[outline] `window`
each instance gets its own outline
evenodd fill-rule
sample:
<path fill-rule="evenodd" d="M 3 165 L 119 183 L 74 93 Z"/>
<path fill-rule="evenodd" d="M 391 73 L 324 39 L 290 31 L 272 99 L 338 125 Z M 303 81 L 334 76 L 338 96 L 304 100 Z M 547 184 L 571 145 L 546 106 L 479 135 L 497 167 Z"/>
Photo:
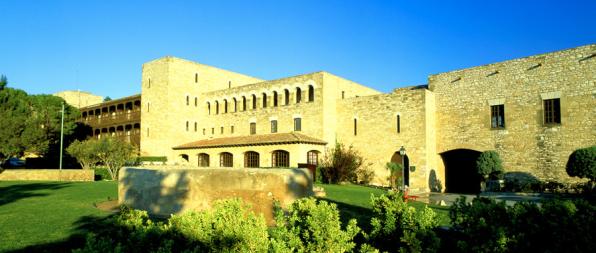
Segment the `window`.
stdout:
<path fill-rule="evenodd" d="M 230 126 L 230 133 L 233 134 L 234 132 L 234 126 L 232 126 L 234 125 Z"/>
<path fill-rule="evenodd" d="M 233 167 L 233 156 L 232 154 L 227 152 L 224 152 L 220 154 L 220 167 Z"/>
<path fill-rule="evenodd" d="M 275 90 L 273 93 L 273 106 L 276 107 L 278 106 L 278 94 Z"/>
<path fill-rule="evenodd" d="M 195 73 L 195 83 L 198 83 L 198 73 Z"/>
<path fill-rule="evenodd" d="M 253 94 L 252 97 L 252 109 L 256 109 L 257 105 L 256 95 Z"/>
<path fill-rule="evenodd" d="M 247 106 L 246 103 L 246 98 L 244 95 L 242 98 L 242 110 L 245 111 L 246 111 Z"/>
<path fill-rule="evenodd" d="M 224 134 L 224 128 L 222 125 L 220 128 L 220 133 L 223 134 Z"/>
<path fill-rule="evenodd" d="M 227 113 L 228 111 L 228 104 L 227 99 L 224 99 L 224 113 Z"/>
<path fill-rule="evenodd" d="M 400 133 L 401 129 L 399 128 L 401 128 L 400 115 L 397 115 L 396 120 L 396 125 L 397 133 Z"/>
<path fill-rule="evenodd" d="M 189 160 L 189 156 L 186 154 L 181 154 L 180 157 L 186 162 L 190 161 Z"/>
<path fill-rule="evenodd" d="M 289 105 L 290 95 L 289 90 L 285 89 L 284 92 L 284 105 Z"/>
<path fill-rule="evenodd" d="M 186 131 L 189 131 L 189 121 L 186 121 Z"/>
<path fill-rule="evenodd" d="M 250 125 L 250 134 L 252 135 L 256 134 L 256 124 L 255 122 L 251 122 Z"/>
<path fill-rule="evenodd" d="M 207 102 L 208 115 L 212 114 L 211 113 L 211 109 L 210 104 L 211 103 Z"/>
<path fill-rule="evenodd" d="M 146 136 L 149 137 L 149 129 L 147 126 L 146 131 Z"/>
<path fill-rule="evenodd" d="M 244 158 L 244 167 L 252 168 L 256 168 L 260 167 L 259 164 L 259 153 L 253 151 L 249 151 L 245 153 Z"/>
<path fill-rule="evenodd" d="M 318 165 L 318 153 L 320 152 L 313 150 L 312 150 L 307 153 L 307 164 L 316 165 Z"/>
<path fill-rule="evenodd" d="M 219 114 L 219 102 L 217 101 L 215 101 L 215 104 L 216 114 Z"/>
<path fill-rule="evenodd" d="M 194 132 L 197 132 L 198 129 L 197 122 L 194 122 Z"/>
<path fill-rule="evenodd" d="M 152 87 L 151 86 L 151 78 L 148 78 L 148 88 Z"/>
<path fill-rule="evenodd" d="M 345 97 L 345 91 L 342 91 L 341 96 L 342 99 L 346 98 Z"/>
<path fill-rule="evenodd" d="M 296 103 L 300 103 L 301 101 L 301 90 L 298 86 L 296 89 Z"/>
<path fill-rule="evenodd" d="M 559 97 L 554 99 L 548 99 L 544 100 L 544 123 L 547 124 L 560 124 L 561 122 L 560 101 Z"/>
<path fill-rule="evenodd" d="M 267 107 L 267 97 L 266 93 L 263 93 L 262 96 L 263 97 L 262 102 L 262 107 L 265 108 Z"/>
<path fill-rule="evenodd" d="M 353 121 L 354 121 L 353 125 L 354 124 L 353 128 L 354 132 L 354 136 L 358 135 L 357 134 L 357 120 L 355 117 Z"/>
<path fill-rule="evenodd" d="M 277 133 L 277 120 L 271 120 L 271 133 Z"/>
<path fill-rule="evenodd" d="M 309 85 L 308 90 L 308 102 L 313 102 L 314 100 L 314 87 L 311 85 Z"/>
<path fill-rule="evenodd" d="M 151 111 L 150 110 L 150 102 L 147 102 L 147 112 Z M 98 113 L 96 113 L 99 119 L 100 115 L 99 113 Z"/>
<path fill-rule="evenodd" d="M 206 135 L 206 130 L 207 129 L 203 128 L 203 135 Z"/>
<path fill-rule="evenodd" d="M 198 154 L 198 166 L 201 167 L 209 167 L 209 155 L 205 153 L 200 153 L 202 154 Z"/>
<path fill-rule="evenodd" d="M 235 98 L 233 98 L 234 108 L 234 112 L 237 112 L 237 99 Z"/>
<path fill-rule="evenodd" d="M 211 133 L 212 131 L 212 136 L 214 133 L 214 129 L 213 127 Z"/>
<path fill-rule="evenodd" d="M 504 105 L 502 104 L 500 105 L 492 105 L 491 108 L 491 128 L 504 128 L 505 126 L 504 109 Z"/>
<path fill-rule="evenodd" d="M 194 106 L 197 107 L 198 105 L 198 99 L 196 96 L 194 99 Z"/>
<path fill-rule="evenodd" d="M 189 100 L 190 98 L 187 94 L 186 99 L 186 104 L 188 107 L 189 103 Z"/>
<path fill-rule="evenodd" d="M 294 131 L 301 131 L 301 118 L 294 118 Z"/>
<path fill-rule="evenodd" d="M 289 167 L 289 152 L 282 150 L 277 150 L 272 152 L 272 167 Z"/>

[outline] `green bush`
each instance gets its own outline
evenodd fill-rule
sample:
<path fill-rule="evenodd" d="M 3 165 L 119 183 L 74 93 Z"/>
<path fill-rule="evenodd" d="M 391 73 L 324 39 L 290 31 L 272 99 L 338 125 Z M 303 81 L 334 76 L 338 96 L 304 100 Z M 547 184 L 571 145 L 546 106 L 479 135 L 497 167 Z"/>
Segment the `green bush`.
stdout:
<path fill-rule="evenodd" d="M 324 157 L 321 164 L 324 181 L 331 183 L 348 182 L 357 183 L 358 178 L 357 171 L 363 163 L 363 158 L 352 146 L 345 148 L 343 144 L 337 143 L 334 148 L 326 152 L 327 155 Z"/>
<path fill-rule="evenodd" d="M 502 161 L 499 155 L 496 151 L 486 151 L 481 153 L 476 162 L 476 165 L 478 173 L 485 180 L 489 178 L 494 179 L 500 179 L 504 171 L 502 165 Z"/>
<path fill-rule="evenodd" d="M 436 252 L 440 245 L 440 241 L 434 230 L 438 225 L 435 212 L 426 206 L 423 210 L 417 212 L 415 208 L 407 205 L 403 200 L 403 196 L 395 191 L 390 193 L 376 197 L 372 196 L 371 199 L 373 211 L 373 217 L 371 220 L 372 231 L 366 236 L 371 244 L 382 251 L 394 252 L 398 250 L 402 252 Z"/>
<path fill-rule="evenodd" d="M 275 216 L 276 226 L 270 230 L 271 240 L 271 251 L 276 252 L 349 252 L 353 250 L 355 246 L 353 239 L 360 230 L 356 224 L 356 220 L 353 219 L 349 221 L 345 229 L 342 229 L 339 214 L 335 204 L 330 204 L 325 201 L 317 201 L 313 198 L 299 199 L 291 205 L 285 214 L 280 208 L 276 209 Z"/>
<path fill-rule="evenodd" d="M 110 175 L 110 174 L 106 168 L 95 168 L 95 179 L 96 181 L 103 180 L 113 180 Z"/>
<path fill-rule="evenodd" d="M 593 147 L 584 148 L 576 150 L 570 155 L 568 161 L 566 165 L 566 170 L 569 176 L 583 178 L 587 178 L 591 181 L 596 181 L 596 146 L 591 146 Z"/>
<path fill-rule="evenodd" d="M 389 178 L 390 186 L 395 189 L 397 189 L 401 187 L 402 179 L 401 181 L 401 176 L 403 172 L 403 166 L 400 164 L 392 162 L 388 162 L 386 165 L 386 169 L 389 170 L 390 174 Z"/>
<path fill-rule="evenodd" d="M 315 179 L 315 183 L 320 183 L 318 184 L 325 183 L 323 178 L 322 171 L 322 170 L 321 166 L 317 166 L 315 170 L 315 176 L 316 174 L 314 181 Z"/>

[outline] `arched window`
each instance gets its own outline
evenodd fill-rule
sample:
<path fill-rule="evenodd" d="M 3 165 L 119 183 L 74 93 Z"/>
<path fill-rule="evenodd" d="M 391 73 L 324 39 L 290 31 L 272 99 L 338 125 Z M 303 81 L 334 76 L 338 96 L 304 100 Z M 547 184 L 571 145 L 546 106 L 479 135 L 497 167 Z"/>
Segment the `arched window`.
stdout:
<path fill-rule="evenodd" d="M 217 101 L 215 101 L 215 108 L 216 114 L 219 114 L 219 102 Z"/>
<path fill-rule="evenodd" d="M 298 86 L 296 89 L 296 103 L 300 103 L 301 101 L 301 90 Z"/>
<path fill-rule="evenodd" d="M 198 166 L 201 167 L 209 167 L 209 155 L 205 153 L 201 153 L 199 154 L 198 155 Z"/>
<path fill-rule="evenodd" d="M 265 108 L 267 107 L 267 95 L 268 94 L 264 93 L 262 95 L 263 100 L 262 101 L 262 107 Z"/>
<path fill-rule="evenodd" d="M 186 99 L 186 104 L 188 107 L 189 103 L 189 100 L 190 98 L 187 94 Z"/>
<path fill-rule="evenodd" d="M 307 164 L 316 165 L 318 165 L 318 154 L 319 152 L 315 150 L 310 150 L 312 151 L 307 152 Z"/>
<path fill-rule="evenodd" d="M 256 95 L 253 94 L 252 97 L 252 109 L 256 109 L 257 105 L 257 102 Z"/>
<path fill-rule="evenodd" d="M 252 168 L 256 168 L 260 167 L 259 164 L 259 153 L 253 151 L 249 151 L 245 153 L 244 158 L 244 167 Z"/>
<path fill-rule="evenodd" d="M 247 107 L 246 101 L 246 97 L 244 96 L 242 96 L 242 110 L 245 111 L 246 111 Z"/>
<path fill-rule="evenodd" d="M 272 167 L 289 167 L 289 152 L 282 150 L 274 150 L 272 154 Z"/>
<path fill-rule="evenodd" d="M 210 102 L 207 102 L 207 107 L 209 116 L 211 113 L 211 109 Z"/>
<path fill-rule="evenodd" d="M 227 99 L 224 99 L 224 113 L 227 113 L 228 111 L 228 104 Z"/>
<path fill-rule="evenodd" d="M 181 154 L 180 156 L 182 159 L 183 160 L 187 162 L 189 161 L 189 158 L 187 154 Z"/>
<path fill-rule="evenodd" d="M 308 90 L 308 102 L 313 102 L 314 100 L 314 87 L 311 85 L 309 85 Z"/>
<path fill-rule="evenodd" d="M 285 89 L 284 92 L 284 105 L 289 105 L 290 98 L 290 94 L 289 90 Z"/>
<path fill-rule="evenodd" d="M 235 98 L 233 98 L 234 110 L 234 112 L 237 112 L 237 99 Z"/>
<path fill-rule="evenodd" d="M 275 90 L 273 93 L 273 106 L 276 107 L 278 106 L 278 94 Z"/>
<path fill-rule="evenodd" d="M 220 154 L 220 167 L 233 167 L 233 156 L 232 154 L 227 152 L 224 152 Z"/>

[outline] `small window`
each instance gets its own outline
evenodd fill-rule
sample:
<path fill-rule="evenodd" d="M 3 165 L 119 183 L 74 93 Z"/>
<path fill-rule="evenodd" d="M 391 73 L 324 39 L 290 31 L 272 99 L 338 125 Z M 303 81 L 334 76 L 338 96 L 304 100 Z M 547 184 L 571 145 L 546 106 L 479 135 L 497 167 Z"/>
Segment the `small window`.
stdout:
<path fill-rule="evenodd" d="M 233 167 L 233 156 L 232 154 L 227 152 L 224 152 L 220 154 L 220 167 Z"/>
<path fill-rule="evenodd" d="M 262 96 L 262 107 L 265 108 L 267 107 L 267 97 L 266 93 L 263 93 Z"/>
<path fill-rule="evenodd" d="M 300 103 L 301 101 L 301 90 L 298 86 L 296 89 L 296 103 Z"/>
<path fill-rule="evenodd" d="M 151 111 L 150 110 L 150 102 L 147 102 L 147 112 Z M 101 114 L 97 114 L 99 118 L 100 115 Z"/>
<path fill-rule="evenodd" d="M 244 166 L 248 168 L 256 168 L 260 167 L 259 164 L 259 153 L 252 151 L 248 151 L 245 153 L 245 157 Z"/>
<path fill-rule="evenodd" d="M 308 102 L 313 102 L 314 100 L 314 87 L 311 85 L 309 85 L 308 90 Z"/>
<path fill-rule="evenodd" d="M 197 107 L 198 105 L 198 99 L 196 96 L 194 99 L 194 106 Z"/>
<path fill-rule="evenodd" d="M 213 127 L 211 133 L 212 131 L 212 136 L 214 133 L 214 129 Z"/>
<path fill-rule="evenodd" d="M 277 133 L 277 120 L 271 120 L 271 133 Z"/>
<path fill-rule="evenodd" d="M 246 97 L 244 95 L 242 98 L 242 111 L 246 111 L 247 107 L 246 101 Z"/>
<path fill-rule="evenodd" d="M 294 118 L 294 131 L 301 131 L 301 118 Z"/>
<path fill-rule="evenodd" d="M 203 131 L 203 135 L 206 135 L 206 129 L 204 127 L 202 133 Z"/>
<path fill-rule="evenodd" d="M 491 128 L 505 128 L 504 108 L 503 104 L 499 105 L 492 105 L 491 108 Z"/>
<path fill-rule="evenodd" d="M 342 99 L 346 98 L 345 97 L 345 91 L 342 91 L 341 96 Z"/>
<path fill-rule="evenodd" d="M 198 155 L 198 166 L 201 167 L 209 167 L 209 155 L 205 153 L 202 153 Z"/>
<path fill-rule="evenodd" d="M 234 112 L 237 112 L 237 99 L 235 98 L 233 98 L 234 110 Z"/>
<path fill-rule="evenodd" d="M 278 106 L 278 94 L 275 90 L 273 93 L 273 106 L 276 107 Z"/>
<path fill-rule="evenodd" d="M 190 102 L 190 98 L 187 94 L 186 99 L 186 105 L 188 106 Z"/>
<path fill-rule="evenodd" d="M 234 125 L 230 126 L 230 133 L 233 134 L 234 132 L 234 126 L 232 126 Z"/>
<path fill-rule="evenodd" d="M 252 109 L 256 109 L 257 105 L 257 100 L 256 95 L 252 95 Z"/>
<path fill-rule="evenodd" d="M 228 104 L 227 99 L 224 99 L 224 113 L 228 113 Z"/>
<path fill-rule="evenodd" d="M 186 131 L 189 131 L 189 121 L 186 121 Z"/>
<path fill-rule="evenodd" d="M 195 83 L 198 83 L 198 73 L 195 73 Z"/>
<path fill-rule="evenodd" d="M 401 128 L 400 115 L 397 115 L 396 120 L 396 125 L 397 133 L 400 133 L 401 132 Z"/>
<path fill-rule="evenodd" d="M 197 122 L 194 122 L 194 132 L 197 132 L 198 128 Z"/>
<path fill-rule="evenodd" d="M 289 167 L 289 152 L 282 150 L 277 150 L 272 152 L 272 167 Z"/>
<path fill-rule="evenodd" d="M 316 165 L 318 165 L 318 151 L 312 150 L 307 153 L 307 164 Z"/>
<path fill-rule="evenodd" d="M 215 103 L 216 114 L 219 114 L 219 103 L 217 100 Z"/>
<path fill-rule="evenodd" d="M 285 89 L 284 92 L 284 105 L 289 105 L 290 98 L 290 94 L 289 90 Z"/>
<path fill-rule="evenodd" d="M 207 102 L 208 115 L 212 114 L 211 113 L 211 109 L 210 104 L 211 103 Z"/>
<path fill-rule="evenodd" d="M 252 135 L 256 134 L 256 124 L 255 122 L 251 122 L 250 125 L 250 134 Z"/>
<path fill-rule="evenodd" d="M 148 88 L 151 88 L 151 78 L 148 78 Z"/>
<path fill-rule="evenodd" d="M 544 123 L 547 124 L 560 124 L 561 122 L 560 100 L 559 98 L 554 98 L 556 99 L 548 99 L 544 100 Z"/>
<path fill-rule="evenodd" d="M 146 131 L 146 136 L 149 137 L 150 136 L 149 132 L 149 128 L 147 126 Z"/>
<path fill-rule="evenodd" d="M 222 127 L 224 126 L 220 127 L 220 134 L 224 134 L 224 127 Z"/>
<path fill-rule="evenodd" d="M 355 117 L 353 121 L 353 126 L 354 136 L 357 136 L 357 120 Z"/>

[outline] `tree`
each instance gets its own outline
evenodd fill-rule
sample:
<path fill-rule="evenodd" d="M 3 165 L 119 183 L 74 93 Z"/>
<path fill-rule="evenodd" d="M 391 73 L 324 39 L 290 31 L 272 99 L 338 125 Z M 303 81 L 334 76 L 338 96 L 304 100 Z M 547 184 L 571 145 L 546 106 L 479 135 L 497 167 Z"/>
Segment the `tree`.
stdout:
<path fill-rule="evenodd" d="M 113 100 L 108 96 L 106 96 L 103 100 L 103 102 L 107 102 Z"/>
<path fill-rule="evenodd" d="M 499 155 L 496 151 L 490 150 L 492 151 L 483 151 L 477 159 L 476 164 L 478 174 L 482 176 L 483 180 L 487 180 L 489 177 L 493 179 L 497 179 L 501 177 L 503 173 L 502 161 L 499 156 Z"/>
<path fill-rule="evenodd" d="M 566 171 L 569 176 L 583 178 L 587 178 L 593 183 L 596 179 L 596 146 L 590 146 L 592 147 L 583 148 L 575 150 L 569 157 L 568 161 L 566 165 Z"/>
<path fill-rule="evenodd" d="M 400 164 L 392 162 L 388 162 L 385 167 L 390 171 L 390 175 L 389 179 L 391 187 L 395 189 L 399 187 L 401 184 L 400 175 L 402 174 L 403 166 Z"/>
<path fill-rule="evenodd" d="M 66 150 L 68 154 L 76 158 L 81 165 L 83 169 L 90 169 L 99 162 L 99 157 L 97 156 L 98 150 L 98 146 L 99 141 L 95 139 L 89 139 L 91 140 L 81 141 L 76 140 L 70 144 Z"/>
<path fill-rule="evenodd" d="M 98 140 L 96 151 L 97 156 L 102 164 L 107 167 L 108 171 L 112 179 L 118 179 L 118 173 L 121 167 L 124 166 L 127 161 L 133 158 L 133 154 L 134 148 L 131 144 L 123 141 L 112 137 L 102 138 L 103 139 Z"/>
<path fill-rule="evenodd" d="M 348 182 L 357 182 L 357 171 L 363 163 L 363 159 L 359 153 L 351 146 L 346 149 L 343 144 L 337 143 L 334 148 L 326 152 L 326 155 L 322 161 L 323 175 L 327 182 L 331 183 Z"/>
<path fill-rule="evenodd" d="M 27 148 L 28 144 L 25 139 L 22 138 L 27 125 L 27 121 L 32 112 L 28 102 L 27 93 L 21 90 L 8 88 L 4 89 L 0 90 L 0 164 L 10 157 L 21 156 Z"/>
<path fill-rule="evenodd" d="M 5 75 L 1 75 L 0 78 L 0 91 L 4 89 L 8 83 L 7 79 Z"/>

